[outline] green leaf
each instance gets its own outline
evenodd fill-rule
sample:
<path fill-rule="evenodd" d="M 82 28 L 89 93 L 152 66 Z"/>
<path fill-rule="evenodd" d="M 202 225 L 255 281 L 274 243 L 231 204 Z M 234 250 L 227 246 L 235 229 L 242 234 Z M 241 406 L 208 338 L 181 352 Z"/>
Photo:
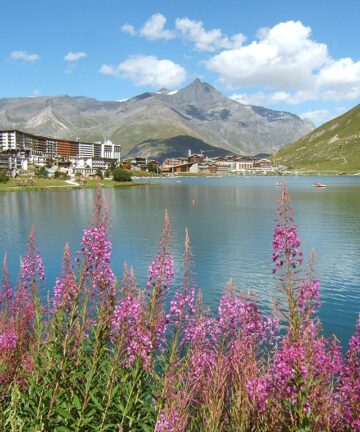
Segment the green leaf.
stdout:
<path fill-rule="evenodd" d="M 55 407 L 54 410 L 56 412 L 61 416 L 65 418 L 70 420 L 74 420 L 74 419 L 70 412 L 66 410 L 61 407 Z"/>
<path fill-rule="evenodd" d="M 81 405 L 80 400 L 76 393 L 74 393 L 73 396 L 73 401 L 74 405 L 78 412 L 79 411 L 81 410 Z"/>
<path fill-rule="evenodd" d="M 93 393 L 94 392 L 90 392 L 89 395 L 91 399 L 99 410 L 102 411 L 103 411 L 103 408 L 100 402 L 99 401 Z"/>

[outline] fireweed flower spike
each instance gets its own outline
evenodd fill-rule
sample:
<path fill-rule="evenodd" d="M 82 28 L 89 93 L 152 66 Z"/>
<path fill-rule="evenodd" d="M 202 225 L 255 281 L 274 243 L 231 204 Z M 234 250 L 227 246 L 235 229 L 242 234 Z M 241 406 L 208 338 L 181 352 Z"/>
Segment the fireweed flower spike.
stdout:
<path fill-rule="evenodd" d="M 279 273 L 279 280 L 281 289 L 287 298 L 289 317 L 289 321 L 292 332 L 297 333 L 299 330 L 299 318 L 297 308 L 297 292 L 299 281 L 296 276 L 299 274 L 299 268 L 303 261 L 303 254 L 301 250 L 301 243 L 298 237 L 297 229 L 294 220 L 294 214 L 286 183 L 284 180 L 279 209 L 276 210 L 276 226 L 273 231 L 273 240 L 272 245 L 273 247 L 272 260 L 274 264 L 273 273 Z"/>
<path fill-rule="evenodd" d="M 140 359 L 145 370 L 149 370 L 151 357 L 150 356 L 153 348 L 152 341 L 152 334 L 146 326 L 145 319 L 145 306 L 142 298 L 130 296 L 118 298 L 111 320 L 112 332 L 114 343 L 121 343 L 123 348 L 124 363 L 125 367 L 130 367 L 138 359 Z"/>
<path fill-rule="evenodd" d="M 158 254 L 153 259 L 149 267 L 147 287 L 149 298 L 149 324 L 153 334 L 154 339 L 153 342 L 154 347 L 158 347 L 164 342 L 164 338 L 167 326 L 167 321 L 164 310 L 164 306 L 165 298 L 168 292 L 174 276 L 174 268 L 173 255 L 169 252 L 171 233 L 167 209 L 165 209 L 164 222 L 160 241 Z"/>
<path fill-rule="evenodd" d="M 3 314 L 0 318 L 0 398 L 3 393 L 13 381 L 25 370 L 31 370 L 33 362 L 29 361 L 29 351 L 33 346 L 35 333 L 39 334 L 35 315 L 39 310 L 37 293 L 38 289 L 38 284 L 43 284 L 45 278 L 45 274 L 42 259 L 38 251 L 34 227 L 32 227 L 28 241 L 27 249 L 24 258 L 20 260 L 20 269 L 18 281 L 16 289 L 12 293 L 10 286 L 5 262 L 4 271 L 4 280 L 1 298 L 7 302 L 7 317 L 2 309 Z"/>
<path fill-rule="evenodd" d="M 122 293 L 126 296 L 132 296 L 140 294 L 140 290 L 137 287 L 137 283 L 135 275 L 134 270 L 133 268 L 128 266 L 129 265 L 125 262 L 124 261 L 123 270 L 123 276 L 120 285 L 120 289 Z"/>
<path fill-rule="evenodd" d="M 189 415 L 188 410 L 191 398 L 191 380 L 184 380 L 184 372 L 180 370 L 183 363 L 180 351 L 181 344 L 180 342 L 184 326 L 191 318 L 195 312 L 194 302 L 195 294 L 195 284 L 192 278 L 193 273 L 192 268 L 193 264 L 192 257 L 190 239 L 187 227 L 185 233 L 185 249 L 182 266 L 182 283 L 175 292 L 173 298 L 170 302 L 170 310 L 166 317 L 169 322 L 173 324 L 169 339 L 168 357 L 164 369 L 164 382 L 161 394 L 161 401 L 155 431 L 170 431 L 182 432 L 186 430 Z"/>
<path fill-rule="evenodd" d="M 60 277 L 56 279 L 54 290 L 53 305 L 55 309 L 62 307 L 66 311 L 70 311 L 74 303 L 75 298 L 77 294 L 77 285 L 75 279 L 75 275 L 73 271 L 71 260 L 70 248 L 68 243 L 66 243 L 64 251 L 63 261 L 62 266 L 62 273 Z"/>
<path fill-rule="evenodd" d="M 303 263 L 303 255 L 300 248 L 301 245 L 294 222 L 294 216 L 286 183 L 287 182 L 283 182 L 283 188 L 280 200 L 280 207 L 276 210 L 277 219 L 277 223 L 274 230 L 273 243 L 273 251 L 272 258 L 274 265 L 273 272 L 275 272 L 287 265 L 290 269 L 294 269 Z"/>
<path fill-rule="evenodd" d="M 34 226 L 33 226 L 29 235 L 27 251 L 24 257 L 20 262 L 20 269 L 19 278 L 16 291 L 14 295 L 14 299 L 11 306 L 13 315 L 15 318 L 18 328 L 22 328 L 22 331 L 29 327 L 34 316 L 35 312 L 34 300 L 38 293 L 38 284 L 44 285 L 45 279 L 45 272 L 42 259 L 38 251 Z"/>
<path fill-rule="evenodd" d="M 301 284 L 299 288 L 297 301 L 298 305 L 299 312 L 303 317 L 307 316 L 310 317 L 317 312 L 320 305 L 320 294 L 319 289 L 320 285 L 320 281 L 314 278 L 315 256 L 315 252 L 316 251 L 312 250 L 309 266 L 309 271 L 305 279 Z"/>
<path fill-rule="evenodd" d="M 23 284 L 24 289 L 27 290 L 31 289 L 39 282 L 44 283 L 45 279 L 45 272 L 43 262 L 41 257 L 37 249 L 37 245 L 35 232 L 35 228 L 36 227 L 32 226 L 28 241 L 28 245 L 27 252 L 22 261 L 21 276 Z"/>
<path fill-rule="evenodd" d="M 149 267 L 148 281 L 147 285 L 149 289 L 153 288 L 158 290 L 160 295 L 167 293 L 169 286 L 171 285 L 174 274 L 173 255 L 169 251 L 171 234 L 167 208 L 165 212 L 163 228 L 160 241 L 158 254 L 154 257 L 152 262 Z"/>
<path fill-rule="evenodd" d="M 7 266 L 7 254 L 5 253 L 3 261 L 2 273 L 3 277 L 2 280 L 2 284 L 0 292 L 0 319 L 5 320 L 8 318 L 9 308 L 10 303 L 13 294 L 10 281 L 10 277 Z"/>
<path fill-rule="evenodd" d="M 274 231 L 273 252 L 274 272 L 281 271 L 280 279 L 281 287 L 288 300 L 289 316 L 289 327 L 287 333 L 275 351 L 272 364 L 269 369 L 269 374 L 257 383 L 257 391 L 262 397 L 257 398 L 262 409 L 266 407 L 265 400 L 271 400 L 277 397 L 281 402 L 289 407 L 288 412 L 292 419 L 293 427 L 302 428 L 310 424 L 316 430 L 328 430 L 330 424 L 336 425 L 336 416 L 328 414 L 338 412 L 336 399 L 332 390 L 340 370 L 342 362 L 339 345 L 335 339 L 328 339 L 321 335 L 322 331 L 321 324 L 315 313 L 319 303 L 319 281 L 313 278 L 314 257 L 313 253 L 310 263 L 310 270 L 305 278 L 299 278 L 299 267 L 302 263 L 303 258 L 291 207 L 286 184 L 284 186 L 280 202 L 280 207 L 277 211 L 277 224 Z"/>
<path fill-rule="evenodd" d="M 116 282 L 115 277 L 110 265 L 110 261 L 112 244 L 107 235 L 107 228 L 109 219 L 108 212 L 108 207 L 104 203 L 100 189 L 98 186 L 96 194 L 95 208 L 94 210 L 95 216 L 94 221 L 89 228 L 84 230 L 81 243 L 82 245 L 80 256 L 82 255 L 83 259 L 82 261 L 83 265 L 82 275 L 83 279 L 87 280 L 90 285 L 89 287 L 92 297 L 98 296 L 105 297 L 114 295 L 114 290 Z M 79 257 L 77 261 L 81 261 Z"/>
<path fill-rule="evenodd" d="M 349 347 L 341 374 L 341 385 L 339 391 L 339 397 L 342 404 L 342 417 L 348 429 L 355 432 L 360 432 L 360 315 L 356 325 L 354 336 L 353 334 L 349 342 Z"/>
<path fill-rule="evenodd" d="M 175 293 L 174 297 L 170 303 L 170 310 L 167 316 L 167 319 L 173 319 L 176 326 L 180 324 L 183 319 L 187 320 L 195 311 L 194 305 L 195 297 L 195 285 L 192 279 L 192 264 L 193 266 L 190 239 L 187 227 L 185 233 L 185 250 L 182 268 L 183 285 Z"/>

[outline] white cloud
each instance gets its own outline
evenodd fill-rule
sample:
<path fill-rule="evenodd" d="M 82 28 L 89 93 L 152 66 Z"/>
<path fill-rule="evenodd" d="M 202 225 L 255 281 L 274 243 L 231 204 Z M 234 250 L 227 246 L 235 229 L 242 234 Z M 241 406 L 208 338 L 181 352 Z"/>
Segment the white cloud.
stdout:
<path fill-rule="evenodd" d="M 205 64 L 209 70 L 219 74 L 220 81 L 234 88 L 238 87 L 261 88 L 257 93 L 235 93 L 232 98 L 242 103 L 259 104 L 275 104 L 284 103 L 296 105 L 304 102 L 317 100 L 328 101 L 339 101 L 354 100 L 360 97 L 360 61 L 355 61 L 350 58 L 333 59 L 328 52 L 326 44 L 315 41 L 311 38 L 311 28 L 304 26 L 299 20 L 280 23 L 269 29 L 265 28 L 258 30 L 257 35 L 258 39 L 246 45 L 231 49 L 226 49 L 210 58 Z"/>
<path fill-rule="evenodd" d="M 300 114 L 301 119 L 308 119 L 317 124 L 329 120 L 334 117 L 336 116 L 329 111 L 330 110 L 325 109 L 321 109 L 319 110 L 311 111 Z"/>
<path fill-rule="evenodd" d="M 38 54 L 30 54 L 25 51 L 21 50 L 17 51 L 17 50 L 10 52 L 10 59 L 15 60 L 20 60 L 28 62 L 33 62 L 39 60 L 40 58 Z"/>
<path fill-rule="evenodd" d="M 118 74 L 116 67 L 114 67 L 109 65 L 103 64 L 105 65 L 102 65 L 99 71 L 101 73 L 106 75 L 117 76 Z"/>
<path fill-rule="evenodd" d="M 208 69 L 220 74 L 221 81 L 232 85 L 251 86 L 263 86 L 279 90 L 300 89 L 312 88 L 315 79 L 313 74 L 329 61 L 326 45 L 310 39 L 311 29 L 300 22 L 289 21 L 284 23 L 280 23 L 270 29 L 262 29 L 259 35 L 259 41 L 254 41 L 247 45 L 223 51 L 206 62 Z"/>
<path fill-rule="evenodd" d="M 135 36 L 137 33 L 133 25 L 127 23 L 123 25 L 122 24 L 121 30 L 126 33 L 130 34 L 131 36 Z"/>
<path fill-rule="evenodd" d="M 350 58 L 343 58 L 336 61 L 332 61 L 321 69 L 317 79 L 320 86 L 328 87 L 333 85 L 340 86 L 348 86 L 359 85 L 360 79 L 360 61 L 355 62 Z"/>
<path fill-rule="evenodd" d="M 177 18 L 175 24 L 177 29 L 185 39 L 194 43 L 197 50 L 204 51 L 214 51 L 223 48 L 232 48 L 241 46 L 245 39 L 244 35 L 240 34 L 241 33 L 235 35 L 230 38 L 222 34 L 220 29 L 205 30 L 203 22 L 192 20 L 188 18 Z"/>
<path fill-rule="evenodd" d="M 148 85 L 157 88 L 161 87 L 172 88 L 179 86 L 186 78 L 186 72 L 184 68 L 168 59 L 159 60 L 154 56 L 142 56 L 132 56 L 123 62 L 116 66 L 108 65 L 102 65 L 99 72 L 108 75 L 127 78 L 133 81 L 136 86 L 146 86 Z"/>
<path fill-rule="evenodd" d="M 175 22 L 175 30 L 164 29 L 167 21 L 166 17 L 159 13 L 151 16 L 145 23 L 141 29 L 137 31 L 134 26 L 128 23 L 124 24 L 121 28 L 123 32 L 128 33 L 133 36 L 137 35 L 150 40 L 166 39 L 167 40 L 177 37 L 181 37 L 195 44 L 196 49 L 200 51 L 207 51 L 211 52 L 217 50 L 226 48 L 227 49 L 235 48 L 241 46 L 245 40 L 245 36 L 241 32 L 230 37 L 224 35 L 220 29 L 216 29 L 206 30 L 202 21 L 192 20 L 188 18 L 177 18 Z"/>
<path fill-rule="evenodd" d="M 83 58 L 86 58 L 87 56 L 88 55 L 84 52 L 72 52 L 70 51 L 64 58 L 65 61 L 71 62 L 75 62 Z"/>
<path fill-rule="evenodd" d="M 265 106 L 270 105 L 285 104 L 294 105 L 298 105 L 305 102 L 318 101 L 352 101 L 358 99 L 360 96 L 360 86 L 355 86 L 347 89 L 341 88 L 326 89 L 321 87 L 303 91 L 302 90 L 293 92 L 280 91 L 276 92 L 264 92 L 260 91 L 255 93 L 235 93 L 230 96 L 231 99 L 244 104 L 261 105 Z"/>
<path fill-rule="evenodd" d="M 344 86 L 339 86 L 339 88 L 327 89 L 322 91 L 321 96 L 320 94 L 319 99 L 326 101 L 338 101 L 336 102 L 344 101 L 353 101 L 360 98 L 360 81 L 359 84 L 355 86 L 347 87 L 349 88 L 344 88 Z"/>
<path fill-rule="evenodd" d="M 166 40 L 173 39 L 175 36 L 173 32 L 164 28 L 167 20 L 162 14 L 159 13 L 152 15 L 149 19 L 139 31 L 139 35 L 144 37 L 150 40 L 164 39 Z"/>
<path fill-rule="evenodd" d="M 203 22 L 184 17 L 175 19 L 175 30 L 165 29 L 166 19 L 162 14 L 158 13 L 151 16 L 141 29 L 137 31 L 131 24 L 123 24 L 122 30 L 130 34 L 144 37 L 150 40 L 180 38 L 187 40 L 194 44 L 196 50 L 210 52 L 221 51 L 204 62 L 208 70 L 217 73 L 220 81 L 234 90 L 243 87 L 242 93 L 234 93 L 231 97 L 238 102 L 263 105 L 289 104 L 294 105 L 316 100 L 329 101 L 344 101 L 355 100 L 360 97 L 360 62 L 349 58 L 334 59 L 330 55 L 326 44 L 312 39 L 311 28 L 298 21 L 281 22 L 270 28 L 261 28 L 257 31 L 255 40 L 245 43 L 246 37 L 240 33 L 229 36 L 225 35 L 220 28 L 206 29 Z M 118 67 L 107 70 L 108 65 L 104 65 L 102 72 L 108 74 L 119 75 Z M 244 91 L 245 87 L 250 89 L 249 94 Z M 142 82 L 142 79 L 136 78 L 135 82 Z M 123 76 L 128 72 L 122 71 Z"/>
<path fill-rule="evenodd" d="M 255 93 L 235 93 L 229 97 L 236 101 L 244 104 L 259 105 L 273 105 L 287 103 L 285 104 L 296 105 L 301 103 L 318 99 L 319 95 L 310 90 L 308 91 L 301 91 L 289 92 L 285 91 L 269 92 L 264 92 L 260 91 Z"/>

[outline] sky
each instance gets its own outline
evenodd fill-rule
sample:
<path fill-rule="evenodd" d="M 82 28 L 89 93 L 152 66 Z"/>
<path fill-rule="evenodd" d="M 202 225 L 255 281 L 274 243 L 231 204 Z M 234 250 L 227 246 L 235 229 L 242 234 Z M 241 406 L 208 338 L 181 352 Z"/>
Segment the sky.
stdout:
<path fill-rule="evenodd" d="M 360 0 L 285 0 L 183 0 L 179 1 L 169 0 L 23 0 L 13 1 L 1 0 L 2 17 L 0 31 L 0 97 L 27 97 L 64 95 L 92 97 L 101 100 L 123 100 L 147 91 L 156 91 L 163 87 L 173 91 L 187 85 L 196 78 L 211 84 L 224 94 L 242 103 L 259 105 L 278 110 L 286 110 L 310 119 L 318 125 L 344 112 L 360 103 Z"/>

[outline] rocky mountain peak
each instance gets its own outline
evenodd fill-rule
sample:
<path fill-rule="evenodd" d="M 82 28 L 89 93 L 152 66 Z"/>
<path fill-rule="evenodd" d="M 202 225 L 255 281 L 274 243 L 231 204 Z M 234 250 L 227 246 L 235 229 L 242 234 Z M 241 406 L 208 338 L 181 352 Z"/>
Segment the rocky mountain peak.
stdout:
<path fill-rule="evenodd" d="M 155 93 L 160 94 L 168 94 L 169 92 L 170 91 L 166 88 L 163 87 L 161 88 Z"/>
<path fill-rule="evenodd" d="M 213 92 L 217 94 L 222 95 L 219 91 L 209 84 L 205 82 L 203 82 L 198 78 L 196 78 L 187 86 L 182 90 L 185 92 L 193 92 L 204 93 Z"/>
<path fill-rule="evenodd" d="M 11 127 L 41 135 L 71 138 L 78 136 L 85 141 L 98 141 L 107 135 L 112 141 L 122 145 L 123 154 L 137 154 L 141 149 L 154 157 L 165 156 L 175 151 L 170 149 L 176 144 L 176 152 L 185 154 L 189 147 L 185 137 L 189 137 L 193 140 L 200 140 L 203 147 L 205 144 L 237 153 L 250 154 L 273 151 L 305 135 L 311 128 L 295 115 L 259 107 L 245 106 L 226 97 L 212 86 L 197 78 L 184 88 L 170 92 L 163 88 L 156 92 L 146 92 L 129 99 L 125 102 L 103 101 L 78 96 L 72 97 L 65 95 L 59 97 L 17 98 L 0 99 L 0 129 Z M 184 152 L 180 152 L 181 142 L 186 146 Z"/>
<path fill-rule="evenodd" d="M 217 90 L 211 85 L 201 81 L 199 78 L 197 78 L 187 86 L 179 90 L 176 95 L 177 99 L 192 105 L 211 104 L 217 101 L 221 100 L 226 99 L 224 95 Z"/>

